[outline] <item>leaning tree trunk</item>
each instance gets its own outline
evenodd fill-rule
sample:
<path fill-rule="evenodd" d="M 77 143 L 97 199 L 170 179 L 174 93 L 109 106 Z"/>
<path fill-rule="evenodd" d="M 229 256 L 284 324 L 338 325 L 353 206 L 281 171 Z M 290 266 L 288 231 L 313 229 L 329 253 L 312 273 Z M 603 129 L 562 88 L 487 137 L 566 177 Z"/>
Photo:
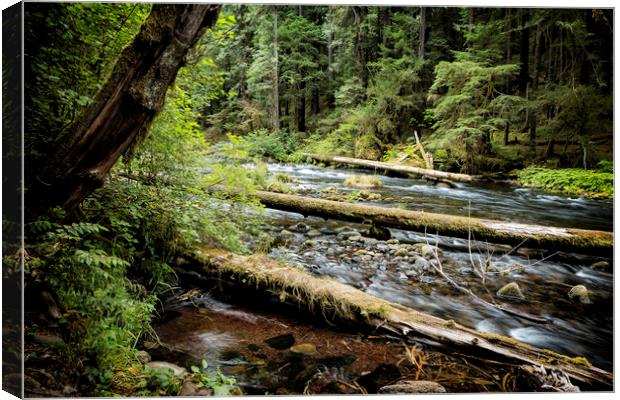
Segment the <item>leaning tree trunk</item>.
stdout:
<path fill-rule="evenodd" d="M 133 40 L 121 53 L 108 80 L 96 96 L 94 101 L 71 126 L 61 134 L 49 165 L 36 177 L 37 184 L 32 188 L 30 198 L 35 199 L 32 205 L 36 210 L 60 204 L 66 209 L 72 209 L 96 188 L 102 186 L 105 176 L 119 158 L 143 138 L 150 124 L 163 106 L 167 89 L 173 84 L 178 70 L 184 63 L 185 55 L 207 29 L 213 26 L 218 17 L 221 6 L 212 4 L 182 4 L 170 5 L 156 4 L 143 24 L 140 31 Z"/>

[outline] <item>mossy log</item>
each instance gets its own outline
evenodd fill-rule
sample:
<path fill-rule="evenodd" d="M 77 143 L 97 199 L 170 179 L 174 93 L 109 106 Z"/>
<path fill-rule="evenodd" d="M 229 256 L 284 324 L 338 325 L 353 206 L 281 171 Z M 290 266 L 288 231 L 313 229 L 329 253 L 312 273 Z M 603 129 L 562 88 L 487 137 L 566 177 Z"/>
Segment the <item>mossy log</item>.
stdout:
<path fill-rule="evenodd" d="M 597 389 L 610 390 L 614 374 L 592 366 L 582 357 L 572 358 L 525 344 L 514 339 L 494 334 L 481 333 L 450 320 L 446 320 L 375 297 L 362 291 L 327 277 L 316 277 L 303 270 L 289 266 L 263 255 L 255 255 L 247 257 L 209 248 L 199 248 L 191 251 L 189 256 L 202 272 L 232 282 L 242 288 L 258 290 L 264 293 L 271 293 L 282 301 L 295 302 L 303 310 L 342 322 L 366 325 L 377 331 L 424 342 L 432 346 L 484 359 L 519 365 L 543 366 L 560 369 L 570 377 L 574 384 L 581 385 L 581 389 Z"/>
<path fill-rule="evenodd" d="M 336 164 L 343 164 L 359 166 L 366 168 L 386 170 L 400 173 L 416 175 L 435 180 L 439 179 L 444 180 L 460 182 L 472 182 L 479 179 L 475 176 L 457 173 L 453 173 L 442 171 L 388 163 L 362 159 L 337 156 L 326 156 L 308 153 L 304 153 L 303 156 L 322 162 Z"/>
<path fill-rule="evenodd" d="M 524 224 L 416 211 L 356 204 L 262 191 L 254 193 L 262 203 L 269 208 L 299 213 L 305 216 L 309 215 L 355 222 L 368 222 L 381 226 L 416 231 L 468 239 L 468 238 L 493 243 L 544 249 L 548 251 L 562 251 L 603 256 L 611 256 L 613 245 L 613 233 L 609 232 Z"/>

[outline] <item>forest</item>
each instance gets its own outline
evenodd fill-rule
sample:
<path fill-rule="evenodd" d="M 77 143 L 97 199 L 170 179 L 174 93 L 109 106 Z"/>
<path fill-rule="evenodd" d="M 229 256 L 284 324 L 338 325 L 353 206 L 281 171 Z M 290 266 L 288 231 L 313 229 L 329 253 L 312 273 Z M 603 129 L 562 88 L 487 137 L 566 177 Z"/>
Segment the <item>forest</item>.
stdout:
<path fill-rule="evenodd" d="M 3 389 L 30 397 L 283 395 L 613 391 L 613 111 L 613 9 L 246 4 L 24 3 L 23 137 L 3 135 L 3 164 L 24 162 L 24 180 L 4 169 L 3 193 L 24 193 L 23 241 L 20 209 L 3 208 Z M 3 55 L 3 124 L 10 127 L 20 101 L 5 98 L 21 78 L 18 55 Z M 6 307 L 24 291 L 23 354 L 17 314 Z M 20 24 L 3 11 L 3 35 Z"/>

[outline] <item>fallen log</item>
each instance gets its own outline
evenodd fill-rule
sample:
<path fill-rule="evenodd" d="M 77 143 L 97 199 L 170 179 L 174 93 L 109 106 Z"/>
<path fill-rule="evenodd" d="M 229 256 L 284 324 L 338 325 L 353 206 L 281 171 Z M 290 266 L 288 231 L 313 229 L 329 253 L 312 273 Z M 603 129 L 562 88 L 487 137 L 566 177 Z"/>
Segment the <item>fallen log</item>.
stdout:
<path fill-rule="evenodd" d="M 460 182 L 472 182 L 478 180 L 477 177 L 469 175 L 415 167 L 368 160 L 337 156 L 326 156 L 315 154 L 304 153 L 303 156 L 307 157 L 320 162 L 353 165 L 367 168 L 380 169 L 402 173 L 417 175 L 436 180 L 441 179 Z"/>
<path fill-rule="evenodd" d="M 582 385 L 582 389 L 610 390 L 613 383 L 613 374 L 593 366 L 583 357 L 572 358 L 525 344 L 514 339 L 495 334 L 481 333 L 450 320 L 446 320 L 378 298 L 347 285 L 326 277 L 316 277 L 305 271 L 289 266 L 263 255 L 244 257 L 220 250 L 200 248 L 191 251 L 188 256 L 203 272 L 235 283 L 242 288 L 258 290 L 271 293 L 282 301 L 293 301 L 306 311 L 339 321 L 367 325 L 379 332 L 388 333 L 406 339 L 414 339 L 436 347 L 470 355 L 475 357 L 509 364 L 557 369 L 568 375 L 575 384 Z"/>
<path fill-rule="evenodd" d="M 299 213 L 305 216 L 310 215 L 361 223 L 368 222 L 379 226 L 395 228 L 468 239 L 473 239 L 493 243 L 538 248 L 550 251 L 559 251 L 604 256 L 611 256 L 613 248 L 613 233 L 609 232 L 568 228 L 549 227 L 441 214 L 349 203 L 272 192 L 258 191 L 254 194 L 266 207 L 270 208 Z"/>

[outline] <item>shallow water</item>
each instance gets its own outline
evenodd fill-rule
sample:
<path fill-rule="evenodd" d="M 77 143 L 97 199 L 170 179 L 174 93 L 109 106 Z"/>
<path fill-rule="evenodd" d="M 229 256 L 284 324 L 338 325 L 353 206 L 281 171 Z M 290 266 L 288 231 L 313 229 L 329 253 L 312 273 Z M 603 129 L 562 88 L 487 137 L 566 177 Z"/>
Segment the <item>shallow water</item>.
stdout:
<path fill-rule="evenodd" d="M 440 259 L 445 273 L 460 285 L 468 288 L 487 301 L 507 306 L 519 313 L 546 319 L 546 323 L 534 322 L 485 305 L 460 292 L 431 270 L 418 274 L 411 274 L 414 257 L 396 257 L 393 249 L 385 250 L 385 243 L 363 239 L 352 242 L 338 236 L 338 232 L 351 228 L 363 233 L 368 227 L 311 217 L 305 219 L 299 214 L 269 210 L 265 213 L 269 222 L 265 229 L 277 238 L 283 229 L 292 232 L 280 241 L 285 245 L 273 249 L 271 255 L 301 265 L 316 274 L 327 275 L 377 296 L 404 305 L 484 331 L 510 336 L 535 346 L 574 356 L 586 356 L 594 365 L 607 369 L 612 369 L 613 314 L 613 275 L 608 272 L 594 270 L 589 266 L 602 258 L 573 255 L 543 259 L 542 253 L 520 249 L 507 256 L 505 247 L 474 243 L 470 251 L 467 240 L 391 229 L 391 235 L 402 243 L 437 243 L 444 253 Z M 382 195 L 382 200 L 371 203 L 383 206 L 404 206 L 410 209 L 536 224 L 590 229 L 611 230 L 613 226 L 613 203 L 566 197 L 505 185 L 477 185 L 459 184 L 457 188 L 437 187 L 425 180 L 381 177 L 385 187 L 371 191 Z M 354 191 L 341 185 L 347 176 L 370 172 L 350 169 L 329 169 L 308 165 L 293 166 L 268 164 L 271 173 L 285 173 L 295 179 L 294 189 L 301 188 L 311 195 L 326 187 L 335 187 L 342 191 Z M 507 282 L 517 282 L 526 298 L 520 301 L 501 299 L 494 293 Z M 593 305 L 581 304 L 568 298 L 570 287 L 584 284 L 591 292 Z M 488 262 L 498 270 L 487 274 L 485 286 L 472 270 L 472 264 L 477 267 Z M 305 224 L 309 230 L 320 230 L 320 235 L 294 231 L 297 223 Z M 357 254 L 360 250 L 372 252 L 370 256 Z"/>

